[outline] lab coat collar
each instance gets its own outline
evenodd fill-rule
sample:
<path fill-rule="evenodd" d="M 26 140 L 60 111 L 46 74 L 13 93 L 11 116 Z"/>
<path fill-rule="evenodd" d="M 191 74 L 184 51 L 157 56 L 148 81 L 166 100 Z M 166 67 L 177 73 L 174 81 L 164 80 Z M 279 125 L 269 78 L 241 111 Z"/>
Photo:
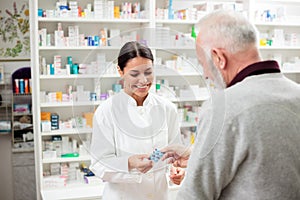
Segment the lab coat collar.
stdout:
<path fill-rule="evenodd" d="M 111 112 L 113 120 L 116 126 L 125 134 L 130 137 L 142 139 L 155 137 L 158 134 L 165 128 L 166 119 L 160 116 L 166 116 L 166 110 L 163 104 L 159 102 L 155 103 L 156 101 L 152 98 L 150 92 L 147 97 L 147 102 L 145 99 L 143 106 L 137 106 L 136 102 L 131 96 L 124 92 L 115 95 L 112 99 L 112 108 Z"/>
<path fill-rule="evenodd" d="M 137 103 L 135 99 L 124 91 L 125 90 L 120 91 L 124 94 L 123 95 L 127 97 L 129 105 L 136 106 L 137 106 Z M 151 97 L 149 96 L 153 95 L 149 92 L 146 98 L 143 103 L 143 106 L 146 106 L 150 104 L 150 101 Z"/>

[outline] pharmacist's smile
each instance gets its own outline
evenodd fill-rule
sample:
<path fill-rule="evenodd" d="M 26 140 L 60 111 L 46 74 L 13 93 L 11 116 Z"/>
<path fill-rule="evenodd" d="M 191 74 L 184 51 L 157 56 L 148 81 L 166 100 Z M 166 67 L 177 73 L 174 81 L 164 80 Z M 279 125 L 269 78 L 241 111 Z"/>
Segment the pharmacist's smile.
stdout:
<path fill-rule="evenodd" d="M 151 83 L 146 83 L 148 84 L 138 85 L 133 85 L 133 88 L 138 90 L 141 91 L 147 90 L 149 87 L 150 89 Z"/>

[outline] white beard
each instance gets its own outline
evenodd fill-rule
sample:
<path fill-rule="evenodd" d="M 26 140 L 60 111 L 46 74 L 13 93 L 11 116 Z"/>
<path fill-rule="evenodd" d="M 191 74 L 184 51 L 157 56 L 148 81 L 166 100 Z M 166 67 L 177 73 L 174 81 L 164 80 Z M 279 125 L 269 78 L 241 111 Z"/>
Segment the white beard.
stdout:
<path fill-rule="evenodd" d="M 226 84 L 223 77 L 221 73 L 216 66 L 215 66 L 210 58 L 207 58 L 208 68 L 212 76 L 211 78 L 206 79 L 206 83 L 209 89 L 216 90 L 224 90 L 226 88 Z"/>

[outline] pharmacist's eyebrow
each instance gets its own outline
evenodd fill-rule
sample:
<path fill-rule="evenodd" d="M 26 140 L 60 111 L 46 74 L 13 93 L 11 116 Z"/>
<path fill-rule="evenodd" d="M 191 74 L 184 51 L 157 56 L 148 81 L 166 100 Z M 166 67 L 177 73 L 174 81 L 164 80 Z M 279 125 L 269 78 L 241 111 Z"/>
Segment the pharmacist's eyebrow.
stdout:
<path fill-rule="evenodd" d="M 130 72 L 140 73 L 139 72 L 141 71 L 137 70 L 130 70 Z"/>

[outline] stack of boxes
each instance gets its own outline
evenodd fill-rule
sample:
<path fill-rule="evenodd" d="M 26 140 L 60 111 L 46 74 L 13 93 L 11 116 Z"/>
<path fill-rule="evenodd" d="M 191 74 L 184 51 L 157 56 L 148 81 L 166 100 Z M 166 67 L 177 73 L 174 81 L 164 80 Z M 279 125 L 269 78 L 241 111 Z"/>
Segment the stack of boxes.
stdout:
<path fill-rule="evenodd" d="M 65 46 L 64 37 L 64 32 L 62 28 L 62 24 L 60 23 L 58 23 L 57 31 L 56 29 L 54 32 L 54 45 L 57 47 L 61 47 Z M 42 46 L 44 46 L 43 44 Z"/>
<path fill-rule="evenodd" d="M 77 1 L 69 1 L 69 16 L 73 18 L 78 17 L 79 14 Z"/>
<path fill-rule="evenodd" d="M 114 1 L 100 0 L 94 0 L 94 17 L 97 19 L 113 19 L 114 17 Z"/>

